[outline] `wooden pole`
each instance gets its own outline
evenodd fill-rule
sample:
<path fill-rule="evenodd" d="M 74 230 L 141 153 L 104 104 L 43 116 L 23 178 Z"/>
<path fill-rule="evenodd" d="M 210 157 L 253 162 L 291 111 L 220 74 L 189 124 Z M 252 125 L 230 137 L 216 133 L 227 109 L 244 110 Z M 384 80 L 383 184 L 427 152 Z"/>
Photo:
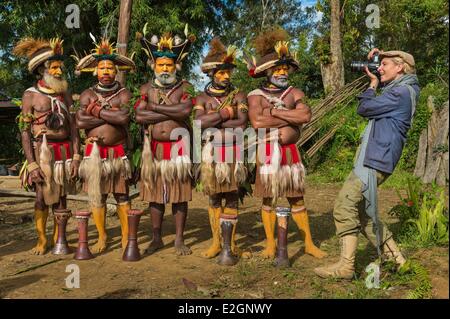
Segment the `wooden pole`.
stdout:
<path fill-rule="evenodd" d="M 127 46 L 129 35 L 129 30 L 131 15 L 132 4 L 132 0 L 121 0 L 120 5 L 119 23 L 118 28 L 117 46 L 119 54 L 126 55 L 127 50 Z M 124 85 L 125 85 L 125 73 L 120 70 L 117 76 L 117 81 Z"/>

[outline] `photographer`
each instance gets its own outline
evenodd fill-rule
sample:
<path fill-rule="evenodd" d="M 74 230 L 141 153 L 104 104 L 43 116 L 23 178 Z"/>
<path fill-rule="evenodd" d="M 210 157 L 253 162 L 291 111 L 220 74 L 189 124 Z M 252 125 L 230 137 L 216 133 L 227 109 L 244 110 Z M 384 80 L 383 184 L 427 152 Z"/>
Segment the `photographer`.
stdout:
<path fill-rule="evenodd" d="M 365 67 L 365 71 L 370 79 L 370 87 L 358 97 L 359 103 L 357 111 L 359 115 L 369 120 L 360 145 L 356 153 L 353 169 L 347 178 L 336 200 L 333 214 L 338 236 L 341 241 L 341 253 L 340 260 L 335 264 L 314 269 L 317 275 L 324 278 L 329 277 L 351 279 L 354 275 L 354 264 L 358 235 L 360 231 L 375 245 L 379 254 L 395 261 L 400 268 L 406 261 L 392 237 L 392 233 L 378 220 L 377 203 L 377 186 L 384 182 L 392 173 L 399 160 L 406 140 L 407 132 L 411 124 L 419 94 L 418 78 L 415 74 L 415 64 L 413 56 L 401 51 L 393 51 L 383 52 L 375 48 L 367 55 L 370 62 L 379 53 L 380 65 L 374 73 L 378 73 L 379 78 Z M 380 82 L 383 86 L 380 95 L 375 94 Z"/>

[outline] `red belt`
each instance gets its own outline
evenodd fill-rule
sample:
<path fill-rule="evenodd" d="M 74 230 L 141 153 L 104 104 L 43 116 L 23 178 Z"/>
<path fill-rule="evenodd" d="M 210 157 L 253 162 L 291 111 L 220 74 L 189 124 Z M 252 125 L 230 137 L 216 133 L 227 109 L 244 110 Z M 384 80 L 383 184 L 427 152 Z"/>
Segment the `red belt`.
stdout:
<path fill-rule="evenodd" d="M 172 147 L 173 145 L 177 145 L 178 149 L 178 156 L 182 156 L 188 154 L 186 147 L 187 148 L 183 140 L 180 139 L 179 141 L 160 141 L 152 140 L 151 143 L 151 149 L 153 154 L 156 154 L 157 149 L 158 145 L 162 145 L 163 149 L 163 153 L 162 160 L 171 160 L 171 153 Z"/>
<path fill-rule="evenodd" d="M 61 146 L 65 148 L 66 158 L 66 159 L 70 159 L 72 157 L 70 149 L 70 141 L 64 141 L 60 142 L 48 142 L 48 145 L 53 148 L 54 152 L 54 160 L 57 161 L 62 161 L 63 159 L 61 150 Z"/>
<path fill-rule="evenodd" d="M 225 156 L 227 152 L 232 152 L 233 159 L 235 159 L 238 161 L 242 160 L 241 159 L 240 148 L 241 147 L 235 144 L 231 146 L 214 146 L 214 151 L 217 152 L 216 158 L 218 158 L 220 163 L 221 162 L 225 162 Z"/>
<path fill-rule="evenodd" d="M 300 158 L 298 153 L 296 144 L 288 144 L 284 145 L 280 145 L 281 151 L 281 161 L 280 165 L 287 165 L 287 150 L 289 149 L 291 154 L 292 160 L 291 164 L 299 163 L 300 162 Z M 266 143 L 265 148 L 265 156 L 266 154 L 265 164 L 270 164 L 270 160 L 272 156 L 274 143 Z"/>
<path fill-rule="evenodd" d="M 101 158 L 104 159 L 108 158 L 109 150 L 113 148 L 113 157 L 116 158 L 122 157 L 126 155 L 122 144 L 117 144 L 119 145 L 107 146 L 98 146 Z M 86 147 L 85 152 L 85 156 L 89 156 L 92 152 L 93 144 L 87 144 Z"/>

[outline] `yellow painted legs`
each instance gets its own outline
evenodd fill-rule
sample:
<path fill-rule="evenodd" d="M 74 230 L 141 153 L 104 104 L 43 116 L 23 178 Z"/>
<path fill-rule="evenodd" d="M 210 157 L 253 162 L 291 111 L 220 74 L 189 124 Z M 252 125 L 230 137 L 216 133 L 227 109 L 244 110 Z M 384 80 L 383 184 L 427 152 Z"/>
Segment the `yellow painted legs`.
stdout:
<path fill-rule="evenodd" d="M 125 249 L 128 241 L 128 211 L 130 210 L 130 206 L 129 202 L 125 202 L 123 203 L 119 203 L 117 206 L 117 212 L 120 222 L 121 226 L 122 240 L 122 248 Z"/>
<path fill-rule="evenodd" d="M 48 206 L 47 208 L 43 210 L 35 208 L 35 222 L 36 228 L 38 235 L 38 241 L 36 246 L 32 249 L 32 253 L 37 255 L 41 255 L 45 253 L 47 249 L 46 227 L 46 223 L 48 216 Z"/>
<path fill-rule="evenodd" d="M 295 222 L 300 231 L 304 236 L 305 249 L 305 253 L 309 254 L 319 259 L 327 256 L 327 254 L 314 245 L 312 238 L 311 232 L 310 230 L 309 221 L 306 209 L 299 212 L 294 212 L 296 206 L 292 206 L 292 218 Z"/>
<path fill-rule="evenodd" d="M 212 243 L 209 249 L 203 252 L 202 256 L 208 258 L 212 258 L 216 256 L 220 253 L 221 249 L 220 228 L 220 216 L 222 208 L 220 207 L 217 208 L 213 207 L 209 207 L 208 210 L 209 219 L 212 233 Z"/>
<path fill-rule="evenodd" d="M 263 208 L 261 212 L 263 224 L 266 236 L 266 247 L 262 253 L 263 258 L 274 258 L 276 251 L 276 243 L 274 235 L 276 222 L 276 215 L 274 211 L 265 209 Z"/>
<path fill-rule="evenodd" d="M 292 217 L 304 238 L 305 246 L 305 253 L 309 254 L 317 258 L 324 258 L 327 254 L 314 245 L 311 234 L 307 212 L 304 203 L 303 198 L 297 198 L 293 199 L 287 198 L 291 204 Z M 261 212 L 263 224 L 266 236 L 266 247 L 262 253 L 263 258 L 274 258 L 276 253 L 275 228 L 277 219 L 275 211 L 271 209 L 269 204 L 271 198 L 263 200 L 263 207 Z"/>
<path fill-rule="evenodd" d="M 106 232 L 106 208 L 107 207 L 104 206 L 100 207 L 92 207 L 92 212 L 95 224 L 99 235 L 97 243 L 93 246 L 92 250 L 94 253 L 98 253 L 103 252 L 106 248 L 107 235 Z"/>

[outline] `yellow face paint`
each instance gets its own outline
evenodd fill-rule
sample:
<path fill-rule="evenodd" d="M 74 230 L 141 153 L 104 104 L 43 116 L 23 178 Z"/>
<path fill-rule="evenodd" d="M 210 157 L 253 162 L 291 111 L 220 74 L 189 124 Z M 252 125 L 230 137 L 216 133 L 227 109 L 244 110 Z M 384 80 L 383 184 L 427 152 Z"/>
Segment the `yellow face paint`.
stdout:
<path fill-rule="evenodd" d="M 112 84 L 115 80 L 115 79 L 117 72 L 115 64 L 112 61 L 108 60 L 103 60 L 98 63 L 97 68 L 97 76 L 100 83 L 105 84 Z"/>
<path fill-rule="evenodd" d="M 59 78 L 62 76 L 63 70 L 62 72 L 63 63 L 64 62 L 60 61 L 54 60 L 56 61 L 51 61 L 51 62 L 48 68 L 48 74 L 49 74 L 54 77 Z"/>
<path fill-rule="evenodd" d="M 272 75 L 275 76 L 286 75 L 287 77 L 289 70 L 289 69 L 288 65 L 284 64 L 282 64 L 274 67 Z"/>
<path fill-rule="evenodd" d="M 156 59 L 155 63 L 155 67 L 154 72 L 159 73 L 166 72 L 170 73 L 174 73 L 176 69 L 176 67 L 173 59 L 165 57 L 160 57 Z"/>
<path fill-rule="evenodd" d="M 218 70 L 214 75 L 214 81 L 215 83 L 225 87 L 226 86 L 229 84 L 232 71 L 231 69 L 226 69 L 222 70 Z"/>

